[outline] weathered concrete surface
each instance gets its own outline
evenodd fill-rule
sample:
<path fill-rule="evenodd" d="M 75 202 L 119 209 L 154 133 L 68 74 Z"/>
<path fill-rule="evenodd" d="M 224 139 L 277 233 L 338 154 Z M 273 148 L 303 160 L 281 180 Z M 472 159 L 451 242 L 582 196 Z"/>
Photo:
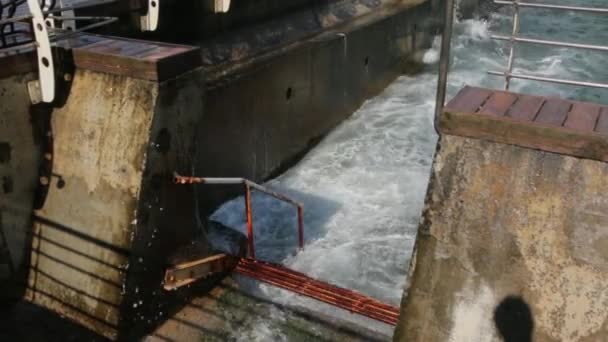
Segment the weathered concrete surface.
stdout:
<path fill-rule="evenodd" d="M 608 164 L 480 140 L 443 135 L 435 158 L 432 177 L 410 271 L 409 285 L 403 298 L 401 318 L 394 337 L 395 341 L 500 341 L 501 334 L 508 341 L 569 341 L 608 341 L 608 195 Z"/>
<path fill-rule="evenodd" d="M 29 239 L 31 228 L 31 214 L 38 189 L 40 168 L 42 155 L 46 147 L 44 139 L 44 127 L 49 118 L 50 110 L 44 106 L 31 106 L 27 90 L 27 82 L 35 79 L 36 75 L 28 73 L 0 79 L 0 207 L 2 220 L 1 224 L 7 239 L 12 261 L 19 272 L 11 275 L 8 268 L 5 264 L 0 265 L 0 303 L 9 298 L 13 299 L 21 297 L 19 288 L 24 282 L 28 261 Z"/>
<path fill-rule="evenodd" d="M 362 327 L 351 326 L 335 320 L 304 309 L 296 309 L 292 310 L 284 308 L 280 312 L 275 304 L 248 294 L 240 290 L 232 278 L 226 278 L 220 285 L 204 295 L 194 297 L 179 311 L 169 318 L 144 340 L 148 342 L 165 341 L 232 341 L 236 339 L 246 341 L 260 341 L 260 336 L 256 335 L 256 330 L 262 328 L 251 325 L 259 324 L 279 333 L 275 340 L 282 340 L 286 337 L 289 342 L 326 341 L 385 341 L 391 338 L 377 334 Z M 281 315 L 283 319 L 277 319 L 277 315 Z"/>
<path fill-rule="evenodd" d="M 368 2 L 356 7 L 367 14 L 354 19 L 344 14 L 349 20 L 342 21 L 342 25 L 285 47 L 234 63 L 223 64 L 222 55 L 215 56 L 222 67 L 209 68 L 213 81 L 209 82 L 205 115 L 199 136 L 199 145 L 205 147 L 199 150 L 197 172 L 202 175 L 223 177 L 234 176 L 260 181 L 272 176 L 299 157 L 321 137 L 350 115 L 366 100 L 379 92 L 407 69 L 407 61 L 419 50 L 429 47 L 438 27 L 436 19 L 442 15 L 437 1 L 416 1 L 378 2 L 373 6 Z M 209 212 L 233 194 L 222 188 L 207 187 L 200 197 L 201 210 Z M 256 44 L 244 39 L 245 51 Z M 203 54 L 213 48 L 202 46 Z M 333 11 L 336 21 L 341 17 Z"/>
<path fill-rule="evenodd" d="M 166 260 L 178 247 L 189 242 L 201 232 L 197 224 L 192 188 L 172 185 L 173 171 L 188 173 L 192 168 L 195 129 L 203 111 L 204 81 L 200 69 L 161 83 L 81 70 L 77 70 L 70 95 L 65 106 L 53 112 L 52 121 L 54 144 L 53 161 L 53 177 L 44 206 L 34 216 L 34 231 L 27 299 L 72 319 L 109 338 L 126 338 L 145 330 L 160 318 L 155 314 L 171 299 L 161 291 L 161 280 Z"/>

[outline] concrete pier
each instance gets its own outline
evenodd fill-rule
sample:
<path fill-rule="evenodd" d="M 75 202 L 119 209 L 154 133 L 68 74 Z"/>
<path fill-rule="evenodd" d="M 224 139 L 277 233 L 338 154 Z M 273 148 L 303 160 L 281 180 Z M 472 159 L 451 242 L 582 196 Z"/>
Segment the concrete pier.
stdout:
<path fill-rule="evenodd" d="M 11 106 L 0 108 L 0 175 L 5 227 L 11 231 L 9 245 L 22 270 L 19 280 L 9 280 L 18 287 L 15 297 L 25 292 L 25 299 L 79 324 L 104 337 L 121 340 L 139 339 L 160 326 L 165 336 L 178 340 L 184 325 L 161 324 L 188 312 L 190 291 L 164 292 L 161 281 L 171 255 L 196 239 L 202 247 L 200 254 L 205 255 L 204 216 L 236 192 L 231 189 L 206 189 L 195 195 L 193 187 L 172 185 L 173 171 L 186 175 L 242 177 L 259 181 L 273 176 L 298 159 L 324 135 L 402 73 L 410 70 L 413 55 L 430 46 L 440 24 L 439 1 L 407 0 L 300 2 L 267 1 L 248 17 L 247 2 L 234 3 L 234 12 L 220 16 L 205 12 L 213 21 L 183 19 L 183 23 L 213 28 L 208 32 L 187 35 L 188 46 L 82 33 L 70 41 L 72 49 L 54 61 L 70 71 L 60 77 L 68 87 L 59 91 L 61 99 L 50 105 L 31 106 L 26 83 L 36 78 L 35 63 L 21 55 L 12 75 L 4 75 L 0 69 L 0 99 Z M 174 36 L 184 28 L 163 23 L 159 33 L 146 36 L 175 42 L 186 38 Z M 202 296 L 221 279 L 216 277 L 193 288 Z M 196 328 L 189 336 L 204 338 L 210 331 Z M 174 3 L 170 8 L 182 14 L 188 11 Z M 329 324 L 328 330 L 336 330 L 336 339 L 340 339 L 340 328 Z M 115 25 L 103 28 L 104 32 L 116 34 Z M 206 319 L 200 310 L 190 320 Z M 215 293 L 228 299 L 230 294 L 219 289 Z M 217 324 L 219 331 L 231 325 Z"/>
<path fill-rule="evenodd" d="M 446 108 L 440 122 L 441 137 L 435 159 L 424 212 L 419 228 L 409 279 L 403 298 L 400 322 L 394 337 L 395 341 L 604 341 L 608 336 L 608 171 L 604 145 L 608 135 L 608 112 L 605 107 L 550 98 L 546 99 L 496 91 L 470 92 L 466 88 Z"/>
<path fill-rule="evenodd" d="M 150 54 L 134 58 L 118 48 L 122 41 L 110 40 L 112 55 L 104 58 L 105 50 L 101 47 L 107 39 L 87 43 L 74 50 L 75 72 L 69 97 L 65 105 L 54 110 L 51 117 L 53 144 L 51 177 L 44 205 L 34 213 L 33 239 L 26 299 L 59 313 L 109 338 L 121 339 L 139 332 L 160 318 L 157 312 L 168 311 L 164 304 L 170 300 L 161 287 L 162 276 L 169 256 L 201 235 L 201 228 L 198 224 L 192 189 L 171 184 L 173 172 L 191 172 L 193 163 L 195 132 L 203 112 L 204 77 L 196 64 L 190 64 L 189 71 L 171 68 L 174 73 L 165 72 L 162 67 L 178 61 L 181 67 L 189 60 L 187 55 L 197 50 L 189 47 L 156 45 L 149 49 L 145 42 L 125 41 L 125 48 L 132 54 L 139 43 Z M 95 53 L 98 64 L 90 63 Z"/>

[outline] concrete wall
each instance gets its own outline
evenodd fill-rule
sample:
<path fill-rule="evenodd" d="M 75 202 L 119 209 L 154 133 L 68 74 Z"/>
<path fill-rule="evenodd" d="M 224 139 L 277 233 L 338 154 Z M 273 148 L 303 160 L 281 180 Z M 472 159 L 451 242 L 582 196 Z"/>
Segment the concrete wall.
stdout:
<path fill-rule="evenodd" d="M 0 302 L 10 298 L 14 299 L 20 297 L 19 289 L 23 285 L 27 270 L 30 242 L 31 213 L 40 189 L 39 177 L 42 156 L 48 146 L 44 138 L 49 117 L 50 109 L 44 106 L 32 106 L 27 91 L 27 82 L 35 79 L 36 75 L 28 72 L 20 75 L 7 77 L 0 80 L 0 207 L 1 223 L 9 247 L 12 261 L 18 272 L 10 275 L 9 268 L 4 264 L 0 265 L 0 297 Z"/>
<path fill-rule="evenodd" d="M 404 295 L 400 322 L 395 334 L 396 341 L 607 341 L 608 336 L 608 165 L 604 163 L 475 139 L 443 135 L 439 144 L 410 272 L 409 284 Z"/>
<path fill-rule="evenodd" d="M 44 206 L 35 212 L 31 264 L 26 298 L 76 321 L 109 338 L 119 338 L 123 335 L 141 330 L 159 318 L 146 313 L 159 309 L 159 303 L 166 300 L 161 289 L 161 279 L 167 257 L 179 247 L 195 238 L 200 231 L 196 223 L 192 187 L 179 187 L 172 184 L 173 171 L 186 172 L 192 168 L 193 144 L 196 125 L 202 115 L 202 98 L 204 82 L 199 69 L 169 81 L 158 83 L 121 76 L 78 70 L 75 75 L 70 95 L 66 104 L 53 112 L 52 121 L 54 143 L 53 160 L 53 177 Z"/>
<path fill-rule="evenodd" d="M 404 1 L 397 4 L 381 5 L 360 18 L 350 20 L 337 29 L 328 29 L 323 33 L 284 48 L 216 68 L 208 68 L 213 81 L 208 84 L 206 111 L 199 134 L 199 150 L 197 174 L 223 177 L 236 176 L 261 181 L 276 174 L 296 160 L 321 137 L 350 115 L 367 99 L 378 93 L 398 76 L 408 69 L 408 59 L 421 49 L 430 47 L 435 32 L 438 28 L 437 20 L 441 15 L 438 2 Z M 201 209 L 207 213 L 240 189 L 232 193 L 223 188 L 206 187 L 201 193 Z M 252 44 L 246 40 L 241 43 L 247 47 Z M 210 50 L 203 46 L 203 53 Z"/>

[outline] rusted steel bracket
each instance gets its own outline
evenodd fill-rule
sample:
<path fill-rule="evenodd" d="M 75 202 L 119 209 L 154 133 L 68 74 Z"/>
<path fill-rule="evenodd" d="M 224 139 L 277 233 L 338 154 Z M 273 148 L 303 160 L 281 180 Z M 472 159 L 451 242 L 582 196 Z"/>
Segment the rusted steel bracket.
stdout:
<path fill-rule="evenodd" d="M 232 270 L 236 265 L 238 261 L 238 258 L 224 254 L 219 254 L 204 258 L 175 265 L 165 271 L 163 286 L 165 290 L 174 290 L 192 283 L 196 281 L 207 277 L 216 274 Z"/>

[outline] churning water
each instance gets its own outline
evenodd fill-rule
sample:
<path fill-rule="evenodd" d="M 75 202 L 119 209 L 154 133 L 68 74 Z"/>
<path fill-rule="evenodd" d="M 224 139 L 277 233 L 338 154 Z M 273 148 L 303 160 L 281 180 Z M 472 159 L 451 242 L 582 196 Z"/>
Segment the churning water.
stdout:
<path fill-rule="evenodd" d="M 306 248 L 296 254 L 291 254 L 297 244 L 295 211 L 292 207 L 260 194 L 253 195 L 256 248 L 258 259 L 279 262 L 321 280 L 358 291 L 391 304 L 398 305 L 402 294 L 428 180 L 437 137 L 432 126 L 437 74 L 438 39 L 434 47 L 425 53 L 423 60 L 427 65 L 425 70 L 417 75 L 400 77 L 380 95 L 364 104 L 362 108 L 333 131 L 298 164 L 281 176 L 267 183 L 269 187 L 304 203 Z M 502 89 L 504 79 L 485 74 L 486 70 L 504 70 L 508 54 L 508 43 L 490 40 L 490 33 L 511 34 L 511 13 L 506 9 L 491 15 L 488 21 L 467 20 L 456 23 L 452 47 L 453 62 L 449 80 L 448 99 L 466 84 Z M 535 47 L 521 44 L 517 46 L 515 70 L 554 77 L 602 82 L 608 82 L 607 56 L 600 53 L 560 48 Z M 528 37 L 600 44 L 608 42 L 608 17 L 602 16 L 523 9 L 521 29 Z M 272 287 L 240 279 L 247 290 L 287 305 L 300 306 L 352 321 L 390 336 L 393 328 Z M 588 101 L 608 103 L 606 91 L 513 80 L 513 90 L 527 93 L 546 94 Z M 269 319 L 245 323 L 234 332 L 235 339 L 243 340 L 288 340 L 287 336 L 276 330 Z M 242 197 L 224 204 L 211 218 L 245 232 Z M 587 6 L 607 6 L 607 0 L 585 0 L 578 4 Z M 284 314 L 277 309 L 275 315 L 277 320 L 285 320 Z"/>

